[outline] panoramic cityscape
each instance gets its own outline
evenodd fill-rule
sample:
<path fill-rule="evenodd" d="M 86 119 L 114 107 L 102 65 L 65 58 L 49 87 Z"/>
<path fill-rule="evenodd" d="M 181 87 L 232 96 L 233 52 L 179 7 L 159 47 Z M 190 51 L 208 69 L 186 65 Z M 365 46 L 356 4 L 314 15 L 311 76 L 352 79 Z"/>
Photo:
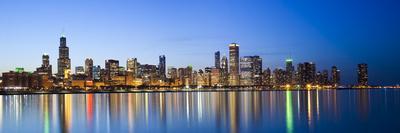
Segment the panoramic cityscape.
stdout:
<path fill-rule="evenodd" d="M 120 66 L 120 61 L 116 59 L 107 59 L 104 64 L 105 68 L 101 68 L 100 65 L 94 65 L 93 59 L 87 57 L 84 62 L 84 66 L 78 66 L 72 67 L 67 44 L 67 39 L 63 34 L 60 38 L 59 51 L 57 62 L 57 72 L 53 74 L 49 54 L 42 54 L 42 65 L 33 72 L 25 71 L 23 67 L 18 67 L 14 70 L 2 73 L 2 81 L 1 81 L 3 92 L 11 91 L 33 92 L 39 91 L 44 92 L 48 91 L 55 92 L 59 92 L 67 90 L 77 90 L 83 92 L 109 90 L 113 91 L 118 90 L 124 90 L 128 91 L 134 89 L 171 90 L 194 89 L 211 88 L 215 89 L 222 88 L 238 89 L 242 88 L 253 89 L 270 89 L 274 90 L 285 89 L 324 89 L 347 88 L 372 88 L 368 84 L 368 65 L 364 63 L 358 64 L 356 72 L 358 77 L 356 85 L 352 86 L 340 84 L 340 80 L 341 70 L 336 66 L 332 66 L 329 70 L 325 69 L 318 71 L 316 63 L 312 62 L 306 62 L 295 65 L 293 59 L 289 58 L 285 60 L 285 69 L 278 69 L 263 68 L 263 61 L 261 57 L 257 55 L 249 56 L 240 56 L 240 45 L 236 43 L 232 43 L 228 45 L 229 51 L 229 57 L 221 56 L 220 50 L 214 53 L 214 59 L 215 65 L 203 69 L 195 70 L 190 65 L 183 68 L 167 67 L 167 59 L 165 55 L 159 55 L 159 64 L 140 64 L 137 58 L 130 58 L 126 60 L 126 66 Z M 74 73 L 71 72 L 74 67 Z"/>
<path fill-rule="evenodd" d="M 400 55 L 398 51 L 400 47 L 400 1 L 373 0 L 367 1 L 351 1 L 345 0 L 325 1 L 248 1 L 238 0 L 198 1 L 188 0 L 148 1 L 106 0 L 86 1 L 71 0 L 35 1 L 18 0 L 20 1 L 0 1 L 0 133 L 201 133 L 262 133 L 266 132 L 289 133 L 365 133 L 398 133 L 400 125 Z"/>

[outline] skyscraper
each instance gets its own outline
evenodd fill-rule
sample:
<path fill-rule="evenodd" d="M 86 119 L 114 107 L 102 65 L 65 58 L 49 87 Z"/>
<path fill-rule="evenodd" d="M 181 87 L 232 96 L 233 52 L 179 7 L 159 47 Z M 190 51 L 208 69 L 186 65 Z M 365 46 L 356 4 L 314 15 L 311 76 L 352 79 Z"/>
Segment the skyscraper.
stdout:
<path fill-rule="evenodd" d="M 263 78 L 261 79 L 263 79 L 263 83 L 261 83 L 265 86 L 271 86 L 272 85 L 272 81 L 271 77 L 272 77 L 270 68 L 266 68 L 268 69 L 264 70 L 263 74 Z"/>
<path fill-rule="evenodd" d="M 37 72 L 41 75 L 46 75 L 50 78 L 52 75 L 52 65 L 50 65 L 50 61 L 49 58 L 50 58 L 48 54 L 43 54 L 42 57 L 42 63 L 41 67 L 37 68 Z"/>
<path fill-rule="evenodd" d="M 87 76 L 88 80 L 93 80 L 93 59 L 89 58 L 88 57 L 85 61 L 85 75 Z"/>
<path fill-rule="evenodd" d="M 224 86 L 228 85 L 228 78 L 229 74 L 228 65 L 228 60 L 226 56 L 223 56 L 221 60 L 221 81 L 222 85 L 226 85 Z"/>
<path fill-rule="evenodd" d="M 335 66 L 333 66 L 331 71 L 332 79 L 331 78 L 332 86 L 335 87 L 336 87 L 340 85 L 340 70 Z"/>
<path fill-rule="evenodd" d="M 305 69 L 305 83 L 308 84 L 314 84 L 315 82 L 316 69 L 316 65 L 314 63 L 310 62 L 306 62 L 304 63 Z"/>
<path fill-rule="evenodd" d="M 119 67 L 119 61 L 117 60 L 108 59 L 110 60 L 106 60 L 105 63 L 105 71 L 106 75 L 105 79 L 108 80 L 113 80 L 111 79 L 118 75 Z"/>
<path fill-rule="evenodd" d="M 231 43 L 229 46 L 229 84 L 232 86 L 240 85 L 239 76 L 239 45 L 236 43 Z"/>
<path fill-rule="evenodd" d="M 216 51 L 218 52 L 215 52 L 215 68 L 219 68 L 217 69 L 221 68 L 221 65 L 220 60 L 221 62 L 220 57 L 220 51 Z"/>
<path fill-rule="evenodd" d="M 67 47 L 66 38 L 65 36 L 62 36 L 60 39 L 59 53 L 58 64 L 58 71 L 57 75 L 60 79 L 61 78 L 65 77 L 64 74 L 71 70 L 71 61 L 69 57 L 69 48 Z"/>
<path fill-rule="evenodd" d="M 165 55 L 161 55 L 160 57 L 159 55 L 159 64 L 158 66 L 160 79 L 162 80 L 166 80 L 166 59 Z"/>
<path fill-rule="evenodd" d="M 261 85 L 262 73 L 262 59 L 258 56 L 245 56 L 240 59 L 240 85 Z"/>
<path fill-rule="evenodd" d="M 131 58 L 127 60 L 126 68 L 128 72 L 131 72 L 131 74 L 134 74 L 131 76 L 136 77 L 138 73 L 138 67 L 139 69 L 138 65 L 137 58 Z"/>
<path fill-rule="evenodd" d="M 358 85 L 363 87 L 368 86 L 368 65 L 363 63 L 364 64 L 358 64 Z"/>
<path fill-rule="evenodd" d="M 316 74 L 316 67 L 314 63 L 310 62 L 306 62 L 302 64 L 301 63 L 298 65 L 297 82 L 300 85 L 304 86 L 309 84 L 310 85 L 314 84 L 317 81 L 315 80 Z"/>
<path fill-rule="evenodd" d="M 101 79 L 101 68 L 98 64 L 97 66 L 94 66 L 93 69 L 93 80 L 98 81 L 102 80 Z"/>
<path fill-rule="evenodd" d="M 75 74 L 78 75 L 84 75 L 85 73 L 84 67 L 82 66 L 79 66 L 75 67 Z"/>
<path fill-rule="evenodd" d="M 286 76 L 285 81 L 286 79 L 286 84 L 291 84 L 293 83 L 294 71 L 293 60 L 290 58 L 289 58 L 285 60 L 286 66 L 286 73 L 285 78 Z"/>

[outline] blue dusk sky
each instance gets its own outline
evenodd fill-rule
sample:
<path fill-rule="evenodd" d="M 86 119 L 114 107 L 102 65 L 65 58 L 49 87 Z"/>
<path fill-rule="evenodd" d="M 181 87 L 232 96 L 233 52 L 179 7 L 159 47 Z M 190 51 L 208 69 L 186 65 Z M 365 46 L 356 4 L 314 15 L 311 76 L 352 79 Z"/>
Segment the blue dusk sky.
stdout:
<path fill-rule="evenodd" d="M 109 0 L 105 1 L 85 0 L 42 1 L 2 0 L 0 4 L 0 72 L 12 70 L 16 67 L 23 67 L 31 72 L 41 64 L 41 56 L 44 52 L 49 54 L 55 72 L 57 65 L 59 38 L 63 32 L 67 38 L 67 44 L 70 48 L 70 56 L 72 60 L 72 67 L 84 65 L 84 59 L 89 57 L 94 59 L 94 63 L 103 66 L 106 59 L 118 59 L 124 67 L 127 58 L 136 57 L 140 63 L 149 64 L 157 64 L 159 55 L 165 54 L 167 58 L 167 66 L 183 67 L 191 64 L 197 70 L 214 64 L 213 53 L 220 50 L 222 55 L 228 55 L 228 44 L 232 42 L 240 43 L 240 56 L 251 55 L 260 55 L 263 59 L 263 68 L 284 68 L 284 59 L 292 56 L 295 64 L 308 61 L 315 62 L 318 70 L 329 69 L 333 65 L 337 65 L 342 71 L 342 82 L 346 84 L 354 84 L 356 80 L 356 69 L 358 63 L 368 63 L 370 83 L 390 85 L 400 83 L 400 53 L 400 2 L 396 1 L 376 0 L 357 1 L 349 0 L 325 0 L 305 1 L 301 0 L 287 1 L 259 0 L 261 1 L 243 0 L 238 1 L 232 0 L 185 0 L 177 1 L 173 0 L 155 1 L 151 0 L 127 1 Z"/>

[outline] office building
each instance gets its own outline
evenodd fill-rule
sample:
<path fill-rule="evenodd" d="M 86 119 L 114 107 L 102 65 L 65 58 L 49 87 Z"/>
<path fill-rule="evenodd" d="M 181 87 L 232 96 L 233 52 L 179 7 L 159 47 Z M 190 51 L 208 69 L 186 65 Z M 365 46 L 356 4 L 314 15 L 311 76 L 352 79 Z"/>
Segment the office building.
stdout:
<path fill-rule="evenodd" d="M 340 70 L 335 66 L 333 66 L 331 72 L 332 77 L 331 82 L 333 87 L 336 87 L 340 85 Z"/>
<path fill-rule="evenodd" d="M 161 55 L 160 57 L 159 55 L 159 61 L 158 70 L 159 74 L 158 74 L 161 80 L 166 80 L 166 59 L 165 55 Z"/>
<path fill-rule="evenodd" d="M 240 59 L 240 85 L 250 86 L 251 85 L 261 85 L 262 83 L 262 59 L 258 56 L 245 56 Z"/>
<path fill-rule="evenodd" d="M 240 85 L 239 76 L 239 70 L 240 72 L 239 65 L 239 45 L 236 43 L 231 43 L 229 46 L 229 85 L 231 86 L 235 86 Z"/>
<path fill-rule="evenodd" d="M 358 86 L 364 87 L 368 86 L 368 65 L 363 63 L 364 64 L 358 64 Z"/>
<path fill-rule="evenodd" d="M 221 60 L 221 81 L 222 85 L 226 86 L 229 85 L 228 78 L 229 80 L 229 73 L 228 64 L 228 60 L 226 56 L 223 56 Z"/>
<path fill-rule="evenodd" d="M 88 57 L 85 61 L 85 67 L 84 72 L 85 70 L 85 75 L 86 75 L 88 80 L 93 80 L 93 59 L 89 58 Z"/>
<path fill-rule="evenodd" d="M 53 77 L 52 76 L 52 65 L 50 65 L 50 58 L 48 54 L 43 54 L 42 57 L 42 63 L 41 67 L 37 68 L 36 72 L 40 75 L 45 75 L 49 78 Z"/>
<path fill-rule="evenodd" d="M 66 37 L 64 36 L 63 35 L 60 39 L 59 53 L 58 64 L 58 70 L 57 77 L 62 78 L 68 77 L 70 75 L 66 75 L 64 74 L 69 74 L 69 72 L 71 69 L 71 61 L 69 57 L 69 47 L 67 47 Z"/>
<path fill-rule="evenodd" d="M 286 84 L 290 84 L 289 85 L 293 84 L 294 80 L 293 82 L 294 73 L 295 74 L 294 70 L 293 61 L 291 58 L 289 58 L 285 60 L 286 68 L 286 76 L 285 74 L 286 80 Z"/>
<path fill-rule="evenodd" d="M 79 66 L 75 67 L 75 74 L 78 75 L 84 75 L 85 73 L 84 67 L 82 66 Z"/>
<path fill-rule="evenodd" d="M 110 80 L 118 75 L 119 69 L 119 62 L 118 60 L 108 59 L 110 60 L 106 60 L 105 63 L 105 71 L 106 75 L 105 80 L 109 81 Z"/>
<path fill-rule="evenodd" d="M 220 51 L 216 51 L 218 52 L 215 52 L 215 68 L 219 69 L 220 67 L 221 69 L 221 62 L 220 55 Z"/>

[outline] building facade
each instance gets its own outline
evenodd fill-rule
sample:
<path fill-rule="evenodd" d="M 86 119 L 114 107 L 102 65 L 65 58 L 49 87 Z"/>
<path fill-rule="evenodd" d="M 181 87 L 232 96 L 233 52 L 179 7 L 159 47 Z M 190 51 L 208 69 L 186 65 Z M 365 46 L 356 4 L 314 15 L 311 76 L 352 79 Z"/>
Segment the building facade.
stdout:
<path fill-rule="evenodd" d="M 240 85 L 239 76 L 240 69 L 239 68 L 239 45 L 236 43 L 231 43 L 229 46 L 229 85 L 231 86 L 235 86 Z"/>
<path fill-rule="evenodd" d="M 93 80 L 93 59 L 89 58 L 88 57 L 85 61 L 85 67 L 84 72 L 85 70 L 85 75 L 87 76 L 88 80 Z"/>
<path fill-rule="evenodd" d="M 358 86 L 359 86 L 363 87 L 368 86 L 368 65 L 363 63 L 364 64 L 358 64 L 358 69 L 357 74 L 358 72 Z"/>
<path fill-rule="evenodd" d="M 159 55 L 159 59 L 158 72 L 160 74 L 158 74 L 161 80 L 165 81 L 166 79 L 166 59 L 165 55 L 161 55 L 160 57 Z"/>
<path fill-rule="evenodd" d="M 64 36 L 63 35 L 60 39 L 59 53 L 58 64 L 58 71 L 57 75 L 59 78 L 63 78 L 68 77 L 64 74 L 66 74 L 69 72 L 66 72 L 71 70 L 71 61 L 69 57 L 69 47 L 67 47 L 66 37 Z"/>

